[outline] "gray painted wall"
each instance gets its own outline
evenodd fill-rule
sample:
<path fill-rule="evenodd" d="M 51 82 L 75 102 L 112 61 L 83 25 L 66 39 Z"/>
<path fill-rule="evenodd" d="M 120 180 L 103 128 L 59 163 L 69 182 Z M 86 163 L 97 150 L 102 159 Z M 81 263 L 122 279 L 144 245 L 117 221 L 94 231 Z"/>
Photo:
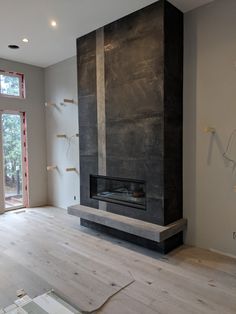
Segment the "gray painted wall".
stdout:
<path fill-rule="evenodd" d="M 58 170 L 50 172 L 48 172 L 48 200 L 49 204 L 63 208 L 67 208 L 69 205 L 78 204 L 80 200 L 79 173 L 71 172 L 67 173 L 64 169 L 74 167 L 79 170 L 79 139 L 74 136 L 78 131 L 78 105 L 72 104 L 61 106 L 60 104 L 65 99 L 73 99 L 77 101 L 77 74 L 76 57 L 74 57 L 49 67 L 45 69 L 45 97 L 46 101 L 56 103 L 56 106 L 46 108 L 47 148 L 47 166 L 54 165 L 58 166 Z M 56 134 L 66 134 L 70 139 L 60 139 L 56 138 Z M 75 196 L 77 200 L 73 200 Z"/>
<path fill-rule="evenodd" d="M 27 118 L 27 124 L 28 132 L 27 136 L 28 146 L 28 152 L 29 160 L 28 158 L 29 176 L 29 204 L 31 207 L 43 205 L 47 204 L 47 186 L 46 163 L 46 151 L 45 138 L 46 134 L 45 129 L 45 117 L 44 94 L 44 72 L 42 68 L 16 62 L 0 59 L 0 68 L 7 71 L 16 71 L 25 74 L 26 86 L 26 98 L 22 100 L 12 98 L 0 97 L 0 110 L 17 110 L 26 112 Z"/>
<path fill-rule="evenodd" d="M 236 0 L 219 0 L 185 15 L 185 73 L 184 96 L 184 216 L 189 220 L 186 242 L 200 247 L 217 250 L 230 254 L 236 255 L 236 242 L 232 235 L 236 230 L 236 194 L 234 188 L 236 184 L 236 174 L 231 165 L 225 161 L 222 155 L 230 135 L 236 127 L 236 45 L 235 37 L 236 21 Z M 216 128 L 216 135 L 212 136 L 203 132 L 205 126 L 212 126 Z M 231 157 L 236 158 L 236 139 L 232 145 Z"/>

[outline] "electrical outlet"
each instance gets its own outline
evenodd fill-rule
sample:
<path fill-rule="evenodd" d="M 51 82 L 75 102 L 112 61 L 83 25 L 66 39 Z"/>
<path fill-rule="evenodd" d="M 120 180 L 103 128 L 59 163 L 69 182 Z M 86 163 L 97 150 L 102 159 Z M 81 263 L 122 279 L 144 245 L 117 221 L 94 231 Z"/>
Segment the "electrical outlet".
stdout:
<path fill-rule="evenodd" d="M 236 240 L 236 232 L 233 232 L 233 239 Z"/>
<path fill-rule="evenodd" d="M 74 200 L 76 200 L 76 196 L 74 196 Z M 236 235 L 235 234 L 235 236 L 236 236 Z"/>

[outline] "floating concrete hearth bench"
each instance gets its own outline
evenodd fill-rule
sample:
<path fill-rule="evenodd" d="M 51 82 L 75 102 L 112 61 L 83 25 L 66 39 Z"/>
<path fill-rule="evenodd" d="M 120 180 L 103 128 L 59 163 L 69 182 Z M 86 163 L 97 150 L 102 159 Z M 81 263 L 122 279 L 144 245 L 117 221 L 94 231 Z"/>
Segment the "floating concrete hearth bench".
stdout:
<path fill-rule="evenodd" d="M 76 205 L 74 206 L 68 207 L 68 213 L 71 215 L 77 216 L 88 221 L 118 230 L 124 232 L 156 242 L 161 242 L 179 233 L 185 229 L 187 224 L 187 219 L 181 219 L 173 223 L 166 226 L 162 226 L 139 220 L 115 214 L 105 211 L 84 206 L 80 205 Z"/>

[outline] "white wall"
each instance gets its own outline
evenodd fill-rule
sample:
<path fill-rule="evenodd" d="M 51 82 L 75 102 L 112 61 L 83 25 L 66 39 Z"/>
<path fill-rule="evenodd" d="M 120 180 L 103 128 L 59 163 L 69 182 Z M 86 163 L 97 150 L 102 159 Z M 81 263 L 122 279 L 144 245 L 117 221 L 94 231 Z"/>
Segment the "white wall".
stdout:
<path fill-rule="evenodd" d="M 12 98 L 0 97 L 0 110 L 16 110 L 26 112 L 27 118 L 27 123 L 28 133 L 27 135 L 28 149 L 29 187 L 29 207 L 39 206 L 47 204 L 47 181 L 46 166 L 45 123 L 44 89 L 44 72 L 42 68 L 37 67 L 15 62 L 0 59 L 0 69 L 19 72 L 25 74 L 26 88 L 26 98 L 21 100 Z"/>
<path fill-rule="evenodd" d="M 78 105 L 70 104 L 63 106 L 60 105 L 64 98 L 77 100 L 77 72 L 76 57 L 74 57 L 49 67 L 45 69 L 45 87 L 46 101 L 56 103 L 56 107 L 47 107 L 46 112 L 47 144 L 47 162 L 49 166 L 54 165 L 58 166 L 58 170 L 50 172 L 48 172 L 48 200 L 49 204 L 63 208 L 67 208 L 69 205 L 78 204 L 80 201 L 80 188 L 79 173 L 71 172 L 68 173 L 64 170 L 69 167 L 76 167 L 79 172 L 79 139 L 75 137 L 71 139 L 70 144 L 68 139 L 57 139 L 56 134 L 65 134 L 70 137 L 78 133 Z"/>
<path fill-rule="evenodd" d="M 188 219 L 189 223 L 187 235 L 187 243 L 205 248 L 218 250 L 230 254 L 236 255 L 236 240 L 233 240 L 233 234 L 236 230 L 236 193 L 233 188 L 236 184 L 236 173 L 232 168 L 230 164 L 226 162 L 222 156 L 231 132 L 236 128 L 236 39 L 235 35 L 236 25 L 236 0 L 219 0 L 193 11 L 185 15 L 185 62 L 184 95 L 184 214 Z M 207 126 L 212 126 L 216 128 L 216 134 L 212 136 L 202 131 Z M 236 161 L 236 141 L 235 139 L 231 155 Z"/>

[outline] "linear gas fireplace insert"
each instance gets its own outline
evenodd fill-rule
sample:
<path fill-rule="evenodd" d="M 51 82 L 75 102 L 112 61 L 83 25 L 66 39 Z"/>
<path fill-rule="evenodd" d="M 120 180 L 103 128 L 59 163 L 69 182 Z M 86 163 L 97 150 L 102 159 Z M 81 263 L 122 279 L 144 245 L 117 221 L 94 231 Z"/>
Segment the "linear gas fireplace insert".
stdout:
<path fill-rule="evenodd" d="M 117 178 L 105 176 L 95 175 L 90 175 L 90 198 L 98 200 L 128 206 L 143 210 L 146 210 L 146 186 L 145 181 L 139 180 L 135 180 L 123 178 Z"/>

